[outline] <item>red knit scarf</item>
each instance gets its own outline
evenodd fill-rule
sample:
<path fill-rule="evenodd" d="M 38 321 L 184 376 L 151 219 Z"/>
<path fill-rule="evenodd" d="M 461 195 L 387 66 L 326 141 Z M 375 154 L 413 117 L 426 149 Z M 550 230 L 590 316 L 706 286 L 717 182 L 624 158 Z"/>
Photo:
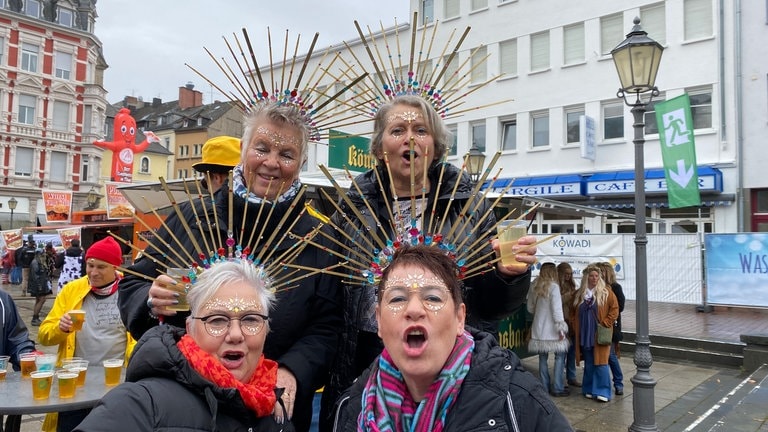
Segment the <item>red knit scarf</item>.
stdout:
<path fill-rule="evenodd" d="M 278 366 L 276 362 L 265 358 L 262 353 L 256 369 L 249 382 L 245 383 L 238 380 L 216 359 L 210 354 L 202 350 L 189 335 L 184 335 L 176 345 L 194 369 L 205 378 L 222 388 L 234 388 L 238 390 L 246 406 L 253 410 L 259 418 L 272 414 L 276 399 L 275 390 Z"/>

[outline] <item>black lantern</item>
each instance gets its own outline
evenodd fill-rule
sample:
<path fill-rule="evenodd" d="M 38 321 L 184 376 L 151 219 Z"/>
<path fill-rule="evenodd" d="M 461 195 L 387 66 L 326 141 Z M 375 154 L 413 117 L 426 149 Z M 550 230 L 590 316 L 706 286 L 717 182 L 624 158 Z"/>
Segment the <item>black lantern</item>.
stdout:
<path fill-rule="evenodd" d="M 87 199 L 88 209 L 94 209 L 98 204 L 100 196 L 98 194 L 92 186 L 87 195 Z"/>
<path fill-rule="evenodd" d="M 486 157 L 484 153 L 480 151 L 478 147 L 474 143 L 468 152 L 467 159 L 467 170 L 469 174 L 472 181 L 477 182 L 483 170 L 485 162 Z"/>
<path fill-rule="evenodd" d="M 14 227 L 13 221 L 14 217 L 14 212 L 17 207 L 18 203 L 18 199 L 17 201 L 14 197 L 11 197 L 8 201 L 8 206 L 11 212 L 10 221 L 10 225 L 12 230 Z"/>

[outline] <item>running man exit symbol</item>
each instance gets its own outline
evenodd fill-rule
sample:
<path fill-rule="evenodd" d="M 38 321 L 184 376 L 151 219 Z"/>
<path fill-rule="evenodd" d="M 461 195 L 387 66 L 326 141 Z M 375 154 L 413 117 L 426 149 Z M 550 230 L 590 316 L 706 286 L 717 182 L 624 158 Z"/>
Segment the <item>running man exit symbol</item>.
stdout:
<path fill-rule="evenodd" d="M 659 103 L 655 105 L 657 123 L 661 132 L 659 135 L 667 185 L 668 197 L 670 208 L 697 206 L 701 204 L 699 191 L 692 118 L 688 94 L 684 95 Z"/>

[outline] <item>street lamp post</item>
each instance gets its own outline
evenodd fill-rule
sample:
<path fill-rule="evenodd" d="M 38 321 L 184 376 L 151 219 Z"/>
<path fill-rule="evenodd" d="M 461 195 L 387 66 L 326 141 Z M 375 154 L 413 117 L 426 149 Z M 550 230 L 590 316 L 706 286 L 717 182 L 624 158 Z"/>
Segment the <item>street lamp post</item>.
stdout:
<path fill-rule="evenodd" d="M 467 160 L 467 170 L 473 183 L 477 182 L 483 170 L 486 156 L 477 146 L 473 143 L 468 153 Z"/>
<path fill-rule="evenodd" d="M 8 206 L 11 212 L 10 219 L 10 224 L 12 230 L 14 227 L 13 218 L 14 220 L 14 212 L 17 206 L 18 202 L 14 197 L 11 197 L 8 201 Z"/>
<path fill-rule="evenodd" d="M 88 193 L 86 198 L 87 200 L 87 209 L 89 210 L 93 210 L 96 206 L 98 204 L 99 196 L 97 192 L 95 190 L 92 186 Z"/>
<path fill-rule="evenodd" d="M 646 248 L 647 243 L 646 230 L 646 218 L 644 162 L 644 116 L 647 104 L 659 93 L 655 81 L 663 49 L 659 43 L 648 37 L 646 32 L 640 28 L 640 18 L 635 18 L 633 28 L 625 40 L 610 52 L 622 83 L 616 97 L 622 98 L 630 108 L 633 115 L 635 172 L 635 213 L 636 289 L 636 341 L 634 357 L 637 372 L 631 379 L 633 386 L 633 410 L 634 420 L 628 431 L 659 431 L 655 421 L 654 392 L 656 381 L 651 375 L 652 356 L 650 351 Z M 640 96 L 648 92 L 650 96 L 647 101 L 643 101 Z"/>

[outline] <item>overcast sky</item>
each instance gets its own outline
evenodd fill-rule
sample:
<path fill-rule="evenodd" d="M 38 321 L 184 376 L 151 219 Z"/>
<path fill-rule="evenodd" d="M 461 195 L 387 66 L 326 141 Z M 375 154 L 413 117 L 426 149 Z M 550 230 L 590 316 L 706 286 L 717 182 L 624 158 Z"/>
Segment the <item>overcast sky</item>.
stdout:
<path fill-rule="evenodd" d="M 344 40 L 357 40 L 357 34 L 353 21 L 358 20 L 363 28 L 367 25 L 377 30 L 382 22 L 385 28 L 410 21 L 409 0 L 403 0 L 274 0 L 270 1 L 260 0 L 98 0 L 97 6 L 96 34 L 103 44 L 104 55 L 109 67 L 105 72 L 105 86 L 110 104 L 122 100 L 125 95 L 132 95 L 150 101 L 155 97 L 168 101 L 178 100 L 178 88 L 191 80 L 203 95 L 205 104 L 210 102 L 212 93 L 214 99 L 224 99 L 184 64 L 188 63 L 216 82 L 221 75 L 216 72 L 216 66 L 202 48 L 207 47 L 217 57 L 231 58 L 221 36 L 233 41 L 232 33 L 237 33 L 242 43 L 242 27 L 246 28 L 256 51 L 257 59 L 263 64 L 268 57 L 266 38 L 268 26 L 272 35 L 273 50 L 282 52 L 286 29 L 289 30 L 292 51 L 296 35 L 301 34 L 300 53 L 306 53 L 315 31 L 320 33 L 316 50 L 337 44 Z"/>

